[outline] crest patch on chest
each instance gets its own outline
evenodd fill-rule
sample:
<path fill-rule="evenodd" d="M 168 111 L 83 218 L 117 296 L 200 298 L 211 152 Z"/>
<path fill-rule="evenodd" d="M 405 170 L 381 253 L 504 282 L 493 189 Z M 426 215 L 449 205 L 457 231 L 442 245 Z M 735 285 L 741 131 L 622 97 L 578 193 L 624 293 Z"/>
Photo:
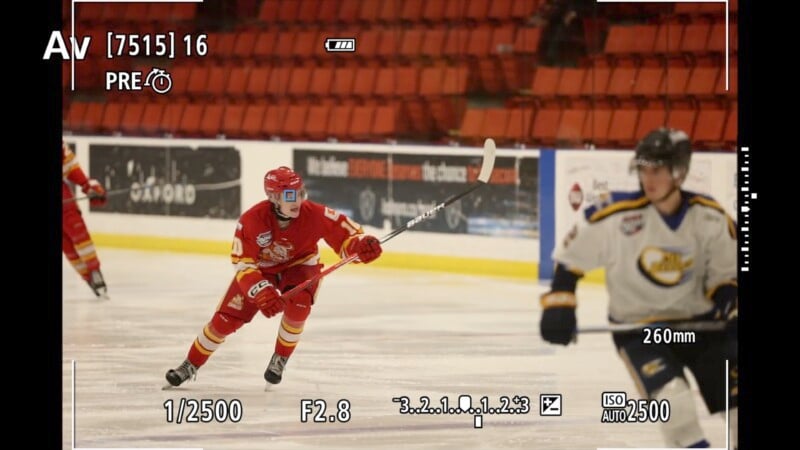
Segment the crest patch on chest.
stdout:
<path fill-rule="evenodd" d="M 271 231 L 267 231 L 258 235 L 256 238 L 256 242 L 258 246 L 262 247 L 267 247 L 272 241 L 272 233 Z"/>

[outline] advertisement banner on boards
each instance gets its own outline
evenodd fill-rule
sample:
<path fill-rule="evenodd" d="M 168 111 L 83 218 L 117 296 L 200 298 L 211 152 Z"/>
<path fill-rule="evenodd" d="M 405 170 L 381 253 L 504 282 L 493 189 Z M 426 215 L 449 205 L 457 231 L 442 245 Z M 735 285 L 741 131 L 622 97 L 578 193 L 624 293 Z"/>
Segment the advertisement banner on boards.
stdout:
<path fill-rule="evenodd" d="M 237 219 L 241 213 L 241 164 L 239 151 L 234 147 L 115 145 L 90 144 L 89 169 L 91 176 L 98 179 L 109 192 L 122 191 L 119 195 L 110 195 L 108 204 L 101 208 L 93 208 L 92 212 L 103 212 L 230 219 Z"/>
<path fill-rule="evenodd" d="M 394 228 L 419 215 L 434 208 L 436 204 L 465 189 L 477 179 L 481 165 L 481 156 L 449 155 L 428 155 L 380 152 L 333 152 L 317 150 L 294 149 L 294 168 L 303 176 L 311 199 L 341 211 L 360 223 L 383 228 L 387 223 Z M 497 157 L 490 183 L 467 197 L 456 202 L 434 217 L 415 226 L 415 230 L 451 233 L 463 233 L 498 236 L 533 237 L 538 236 L 538 159 L 533 157 Z"/>

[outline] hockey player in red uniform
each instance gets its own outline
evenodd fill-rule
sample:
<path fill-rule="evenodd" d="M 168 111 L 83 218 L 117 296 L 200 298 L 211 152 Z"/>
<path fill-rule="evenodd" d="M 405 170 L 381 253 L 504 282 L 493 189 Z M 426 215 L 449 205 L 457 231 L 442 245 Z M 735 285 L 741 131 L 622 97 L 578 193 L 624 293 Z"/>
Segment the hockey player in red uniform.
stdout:
<path fill-rule="evenodd" d="M 107 198 L 105 189 L 97 180 L 88 178 L 78 163 L 74 153 L 62 142 L 62 250 L 73 267 L 89 285 L 98 297 L 107 298 L 107 288 L 100 269 L 100 263 L 92 240 L 71 189 L 67 182 L 80 186 L 83 192 L 89 196 L 90 204 L 94 206 L 102 206 L 106 204 Z"/>
<path fill-rule="evenodd" d="M 323 238 L 343 259 L 353 254 L 358 255 L 357 262 L 368 263 L 379 257 L 382 249 L 378 238 L 364 234 L 361 226 L 339 212 L 309 200 L 301 177 L 289 167 L 280 167 L 265 173 L 264 185 L 267 198 L 243 213 L 237 224 L 231 250 L 231 257 L 236 273 L 216 311 L 194 341 L 184 362 L 176 368 L 167 371 L 166 378 L 170 385 L 178 386 L 193 376 L 230 334 L 252 320 L 259 311 L 269 319 L 283 312 L 275 345 L 275 350 L 263 375 L 270 384 L 280 384 L 285 365 L 295 349 L 315 300 L 318 283 L 311 284 L 304 290 L 285 301 L 281 298 L 282 294 L 319 273 L 323 266 L 319 261 L 318 241 Z"/>

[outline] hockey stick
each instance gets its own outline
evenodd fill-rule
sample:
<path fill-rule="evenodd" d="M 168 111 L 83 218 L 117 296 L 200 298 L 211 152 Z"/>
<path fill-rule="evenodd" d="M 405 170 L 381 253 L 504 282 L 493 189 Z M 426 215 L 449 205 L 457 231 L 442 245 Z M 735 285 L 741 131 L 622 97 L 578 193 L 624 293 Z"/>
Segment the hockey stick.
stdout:
<path fill-rule="evenodd" d="M 224 189 L 240 185 L 240 179 L 216 183 L 200 184 L 193 184 L 195 191 L 211 190 Z M 107 197 L 127 193 L 133 191 L 137 191 L 147 189 L 152 189 L 155 185 L 146 185 L 144 186 L 124 188 L 107 191 L 105 195 Z M 95 197 L 93 196 L 83 196 L 81 197 L 75 197 L 63 201 L 64 204 L 70 203 L 83 200 L 88 200 Z"/>
<path fill-rule="evenodd" d="M 451 196 L 442 202 L 438 204 L 432 209 L 410 220 L 381 238 L 380 243 L 382 244 L 422 222 L 431 218 L 437 212 L 481 187 L 487 184 L 491 176 L 495 161 L 495 155 L 496 147 L 493 139 L 487 138 L 484 143 L 482 165 L 477 181 L 467 189 Z M 354 254 L 340 260 L 311 278 L 296 286 L 284 293 L 281 298 L 285 301 L 319 280 L 343 266 L 353 262 L 358 256 Z"/>
<path fill-rule="evenodd" d="M 629 333 L 638 332 L 648 328 L 654 329 L 663 328 L 668 328 L 675 331 L 720 331 L 725 329 L 729 321 L 718 320 L 716 321 L 705 321 L 667 322 L 661 322 L 642 324 L 611 324 L 603 326 L 585 327 L 578 329 L 579 334 L 593 333 L 618 332 Z"/>
<path fill-rule="evenodd" d="M 106 192 L 105 196 L 107 197 L 126 193 L 136 189 L 130 188 L 123 188 L 121 189 L 112 190 Z M 63 201 L 64 204 L 71 203 L 83 200 L 89 200 L 97 196 L 91 196 L 87 195 L 87 196 L 78 197 L 74 197 Z M 138 189 L 143 189 L 142 187 Z"/>

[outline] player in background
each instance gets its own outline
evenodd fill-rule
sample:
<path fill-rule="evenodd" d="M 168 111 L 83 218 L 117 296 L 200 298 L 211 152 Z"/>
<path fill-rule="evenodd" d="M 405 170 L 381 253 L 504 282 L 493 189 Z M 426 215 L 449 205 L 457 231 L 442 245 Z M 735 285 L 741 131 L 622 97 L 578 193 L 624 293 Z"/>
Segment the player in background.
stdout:
<path fill-rule="evenodd" d="M 643 332 L 613 333 L 613 340 L 641 395 L 646 398 L 668 400 L 671 408 L 670 420 L 659 425 L 668 447 L 704 448 L 710 446 L 699 424 L 694 398 L 683 369 L 688 368 L 694 375 L 705 403 L 711 413 L 724 413 L 726 395 L 731 395 L 731 442 L 736 445 L 738 420 L 737 393 L 736 317 L 738 305 L 736 235 L 735 223 L 712 198 L 680 189 L 689 171 L 691 152 L 688 136 L 683 131 L 661 128 L 649 133 L 637 146 L 630 168 L 637 173 L 641 190 L 628 193 L 613 193 L 604 204 L 586 208 L 584 218 L 554 252 L 556 268 L 550 291 L 541 296 L 540 336 L 550 343 L 568 345 L 576 336 L 576 284 L 585 271 L 604 266 L 609 299 L 608 319 L 614 323 L 643 323 L 697 320 L 728 320 L 725 330 L 696 332 L 696 343 L 650 345 L 643 343 Z M 730 393 L 725 392 L 726 376 L 730 376 Z M 730 359 L 730 374 L 725 373 L 725 359 Z"/>
<path fill-rule="evenodd" d="M 62 248 L 63 252 L 72 266 L 88 284 L 98 297 L 107 298 L 107 287 L 100 269 L 100 263 L 92 240 L 68 182 L 80 186 L 83 192 L 88 195 L 90 204 L 94 206 L 104 206 L 107 202 L 106 190 L 97 180 L 88 178 L 78 163 L 74 153 L 62 141 Z"/>
<path fill-rule="evenodd" d="M 315 300 L 318 283 L 314 283 L 284 302 L 281 296 L 285 292 L 318 274 L 323 266 L 319 261 L 318 242 L 321 238 L 343 258 L 354 254 L 359 256 L 356 262 L 369 263 L 380 256 L 382 249 L 378 238 L 364 234 L 361 226 L 337 211 L 309 200 L 302 178 L 289 167 L 280 167 L 265 173 L 264 184 L 267 199 L 258 203 L 242 214 L 237 224 L 232 245 L 231 256 L 236 274 L 212 317 L 195 339 L 184 362 L 165 374 L 170 385 L 178 386 L 193 376 L 230 334 L 251 321 L 259 311 L 268 319 L 283 312 L 273 354 L 264 373 L 265 380 L 272 384 L 280 383 L 284 369 L 299 340 Z"/>

